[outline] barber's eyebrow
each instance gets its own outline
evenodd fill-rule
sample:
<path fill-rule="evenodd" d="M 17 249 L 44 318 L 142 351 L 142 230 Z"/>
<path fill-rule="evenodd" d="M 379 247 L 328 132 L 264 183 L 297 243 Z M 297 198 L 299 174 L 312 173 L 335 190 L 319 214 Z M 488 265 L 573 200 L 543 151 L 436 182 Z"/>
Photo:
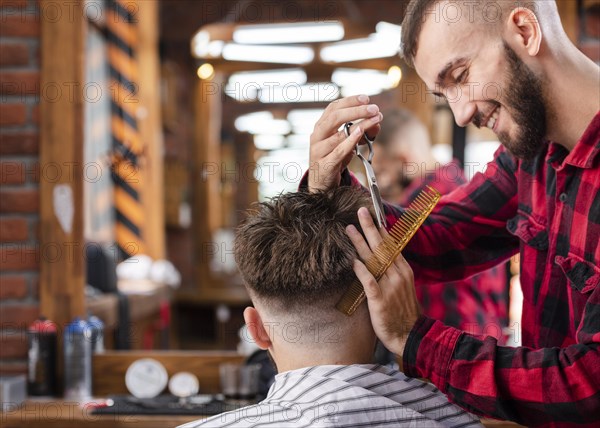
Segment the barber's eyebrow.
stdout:
<path fill-rule="evenodd" d="M 467 57 L 461 57 L 453 60 L 447 63 L 439 73 L 437 79 L 436 84 L 443 87 L 443 83 L 447 78 L 448 73 L 459 64 L 465 63 L 469 60 L 468 59 Z"/>

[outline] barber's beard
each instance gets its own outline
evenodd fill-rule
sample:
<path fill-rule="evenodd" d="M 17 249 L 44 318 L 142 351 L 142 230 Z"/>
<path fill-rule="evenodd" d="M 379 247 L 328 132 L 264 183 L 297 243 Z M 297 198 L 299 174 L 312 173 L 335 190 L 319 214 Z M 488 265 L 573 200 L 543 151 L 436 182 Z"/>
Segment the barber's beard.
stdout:
<path fill-rule="evenodd" d="M 499 106 L 504 110 L 503 120 L 510 116 L 517 126 L 516 133 L 512 135 L 506 131 L 500 131 L 497 135 L 500 142 L 515 156 L 524 160 L 531 160 L 544 148 L 544 139 L 547 133 L 547 111 L 541 79 L 533 73 L 531 69 L 522 61 L 508 44 L 504 43 L 505 53 L 508 65 L 508 70 L 502 96 L 503 105 L 495 100 L 488 101 L 492 104 L 491 110 Z M 478 127 L 485 126 L 483 113 L 478 111 L 472 122 Z"/>
<path fill-rule="evenodd" d="M 518 127 L 516 135 L 511 137 L 508 132 L 501 132 L 497 135 L 501 143 L 515 156 L 524 160 L 531 160 L 542 150 L 545 144 L 544 140 L 547 133 L 547 110 L 544 98 L 542 80 L 532 72 L 529 68 L 506 43 L 504 45 L 509 68 L 505 97 L 505 102 L 510 114 Z"/>

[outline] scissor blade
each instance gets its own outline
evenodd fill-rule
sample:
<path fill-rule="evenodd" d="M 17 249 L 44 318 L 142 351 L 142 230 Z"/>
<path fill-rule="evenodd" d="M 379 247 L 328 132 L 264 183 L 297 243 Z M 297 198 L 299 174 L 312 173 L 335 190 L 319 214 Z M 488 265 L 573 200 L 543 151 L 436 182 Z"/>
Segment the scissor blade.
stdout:
<path fill-rule="evenodd" d="M 381 196 L 379 190 L 377 183 L 370 183 L 370 189 L 371 195 L 376 214 L 379 227 L 387 227 L 387 224 L 384 212 L 383 204 Z"/>

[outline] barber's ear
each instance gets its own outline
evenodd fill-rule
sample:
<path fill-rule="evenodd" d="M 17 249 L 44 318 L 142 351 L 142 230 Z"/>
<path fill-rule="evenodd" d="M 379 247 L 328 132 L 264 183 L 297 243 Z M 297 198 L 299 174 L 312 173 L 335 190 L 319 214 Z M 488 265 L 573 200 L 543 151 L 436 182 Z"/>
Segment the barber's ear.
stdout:
<path fill-rule="evenodd" d="M 248 328 L 250 334 L 256 343 L 258 347 L 264 350 L 269 349 L 272 345 L 272 341 L 264 327 L 262 320 L 260 315 L 256 309 L 252 307 L 247 307 L 243 313 L 245 322 Z"/>
<path fill-rule="evenodd" d="M 507 23 L 508 28 L 507 37 L 511 46 L 516 51 L 526 51 L 529 56 L 535 56 L 539 53 L 543 37 L 541 27 L 535 14 L 531 9 L 523 7 L 516 7 L 510 14 Z"/>

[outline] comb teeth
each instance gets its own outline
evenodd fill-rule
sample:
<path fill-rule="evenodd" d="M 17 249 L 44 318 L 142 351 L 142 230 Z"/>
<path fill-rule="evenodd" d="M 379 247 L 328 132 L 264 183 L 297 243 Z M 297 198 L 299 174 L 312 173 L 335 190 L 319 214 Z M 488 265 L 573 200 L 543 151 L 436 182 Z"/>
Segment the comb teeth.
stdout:
<path fill-rule="evenodd" d="M 435 189 L 427 185 L 411 203 L 389 231 L 381 244 L 373 251 L 373 255 L 364 264 L 374 277 L 379 280 L 405 247 L 431 212 L 442 195 Z M 355 279 L 348 290 L 336 305 L 337 309 L 348 316 L 352 315 L 365 298 L 364 288 L 359 280 Z"/>

